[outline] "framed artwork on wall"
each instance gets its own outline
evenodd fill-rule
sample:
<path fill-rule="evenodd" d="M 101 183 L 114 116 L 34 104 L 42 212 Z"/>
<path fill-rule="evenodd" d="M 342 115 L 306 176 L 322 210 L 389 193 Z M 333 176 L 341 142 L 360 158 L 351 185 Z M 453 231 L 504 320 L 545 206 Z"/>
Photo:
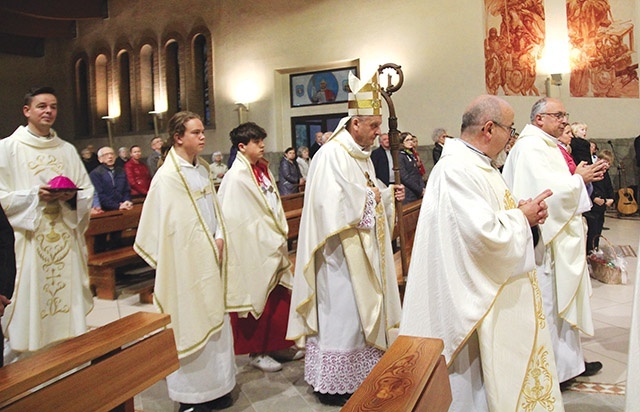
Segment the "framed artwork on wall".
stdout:
<path fill-rule="evenodd" d="M 317 71 L 291 74 L 289 75 L 290 85 L 290 99 L 291 107 L 297 107 L 326 104 L 342 103 L 347 101 L 349 89 L 348 86 L 348 73 L 350 72 L 358 76 L 357 66 L 350 66 L 348 67 Z"/>

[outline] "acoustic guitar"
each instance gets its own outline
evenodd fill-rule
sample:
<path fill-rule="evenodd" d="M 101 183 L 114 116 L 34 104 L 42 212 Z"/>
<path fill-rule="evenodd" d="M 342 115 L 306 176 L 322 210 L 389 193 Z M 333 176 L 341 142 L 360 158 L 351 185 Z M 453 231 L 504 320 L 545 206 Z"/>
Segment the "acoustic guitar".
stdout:
<path fill-rule="evenodd" d="M 618 181 L 620 189 L 618 191 L 618 196 L 617 209 L 620 214 L 625 215 L 630 215 L 635 214 L 638 210 L 638 205 L 634 197 L 634 193 L 633 189 L 626 187 L 622 187 L 622 174 L 624 170 L 624 166 L 619 162 L 618 169 Z"/>
<path fill-rule="evenodd" d="M 620 214 L 626 215 L 630 215 L 635 214 L 638 210 L 638 205 L 634 197 L 633 189 L 629 188 L 622 188 L 618 190 L 619 199 L 618 197 L 617 209 Z"/>

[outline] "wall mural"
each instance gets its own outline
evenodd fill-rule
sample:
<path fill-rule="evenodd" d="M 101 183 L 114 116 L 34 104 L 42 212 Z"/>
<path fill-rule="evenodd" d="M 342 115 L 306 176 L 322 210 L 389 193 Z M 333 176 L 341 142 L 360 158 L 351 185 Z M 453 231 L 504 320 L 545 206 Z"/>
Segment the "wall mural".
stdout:
<path fill-rule="evenodd" d="M 545 20 L 543 0 L 485 0 L 485 28 L 488 35 L 485 39 L 485 75 L 486 89 L 489 94 L 520 95 L 541 95 L 534 83 L 536 79 L 536 61 L 541 58 L 541 54 L 544 47 L 545 29 Z"/>
<path fill-rule="evenodd" d="M 620 0 L 567 0 L 567 23 L 570 42 L 570 61 L 571 67 L 570 92 L 572 97 L 620 97 L 639 98 L 638 65 L 637 54 L 634 48 L 634 40 L 633 36 L 634 26 L 632 20 L 622 20 L 620 17 L 633 15 L 633 11 L 624 7 L 633 7 L 632 2 Z"/>

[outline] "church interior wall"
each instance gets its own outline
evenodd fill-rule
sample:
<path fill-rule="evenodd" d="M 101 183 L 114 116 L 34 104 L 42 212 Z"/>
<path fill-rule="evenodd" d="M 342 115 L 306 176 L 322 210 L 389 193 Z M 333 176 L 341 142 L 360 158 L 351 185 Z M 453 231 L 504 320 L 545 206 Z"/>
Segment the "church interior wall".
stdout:
<path fill-rule="evenodd" d="M 321 67 L 335 62 L 358 61 L 361 76 L 370 76 L 381 63 L 393 62 L 402 65 L 405 76 L 405 84 L 393 97 L 399 121 L 399 128 L 417 134 L 421 146 L 432 145 L 430 134 L 435 127 L 444 127 L 452 135 L 458 135 L 461 115 L 465 107 L 475 96 L 486 92 L 484 81 L 484 1 L 453 0 L 445 2 L 417 0 L 392 1 L 372 0 L 339 1 L 274 0 L 267 2 L 240 0 L 187 0 L 177 3 L 168 0 L 142 1 L 110 0 L 108 19 L 78 22 L 78 38 L 71 40 L 47 40 L 45 58 L 0 55 L 0 76 L 3 80 L 0 108 L 3 117 L 0 132 L 8 136 L 23 119 L 20 108 L 24 92 L 33 84 L 51 84 L 58 90 L 61 109 L 55 129 L 79 148 L 91 143 L 98 147 L 107 143 L 106 135 L 74 140 L 73 56 L 83 52 L 94 59 L 99 48 L 110 49 L 109 59 L 116 59 L 119 45 L 126 45 L 135 55 L 146 39 L 154 38 L 160 51 L 172 32 L 182 37 L 185 42 L 196 27 L 208 27 L 212 43 L 213 68 L 212 79 L 215 125 L 207 130 L 206 153 L 229 150 L 228 132 L 239 123 L 235 103 L 244 100 L 249 104 L 248 118 L 264 127 L 269 135 L 265 150 L 278 153 L 291 144 L 289 116 L 310 113 L 314 108 L 290 108 L 284 80 L 288 69 Z M 628 139 L 639 134 L 640 99 L 569 98 L 569 74 L 564 74 L 562 87 L 554 87 L 552 96 L 561 98 L 571 114 L 570 121 L 585 121 L 589 126 L 589 137 L 600 139 Z M 559 31 L 566 22 L 565 0 L 546 0 L 547 34 Z M 540 96 L 505 96 L 516 112 L 515 127 L 520 129 L 527 123 L 530 107 Z M 154 135 L 152 131 L 115 135 L 115 146 L 142 145 L 144 155 L 149 153 L 148 141 Z M 345 105 L 336 104 L 316 109 L 323 113 L 346 111 Z M 636 25 L 640 20 L 640 0 L 630 2 Z M 545 74 L 539 74 L 535 85 L 543 94 Z M 181 75 L 185 75 L 189 61 L 186 57 Z"/>

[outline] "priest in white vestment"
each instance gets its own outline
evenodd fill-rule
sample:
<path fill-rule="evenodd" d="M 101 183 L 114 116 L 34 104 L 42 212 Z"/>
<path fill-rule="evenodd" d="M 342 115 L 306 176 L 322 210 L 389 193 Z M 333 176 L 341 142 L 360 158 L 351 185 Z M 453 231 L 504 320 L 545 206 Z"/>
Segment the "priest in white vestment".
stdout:
<path fill-rule="evenodd" d="M 597 372 L 603 366 L 598 362 L 585 363 L 579 335 L 579 331 L 592 336 L 594 332 L 590 302 L 591 288 L 585 253 L 586 230 L 583 222 L 582 213 L 591 209 L 591 203 L 584 183 L 603 179 L 602 161 L 590 166 L 581 161 L 572 176 L 559 148 L 557 138 L 564 132 L 568 116 L 561 101 L 551 98 L 543 98 L 533 105 L 530 122 L 522 131 L 518 140 L 509 153 L 503 171 L 504 176 L 516 199 L 525 199 L 534 196 L 542 190 L 549 188 L 554 194 L 548 201 L 548 219 L 540 227 L 541 238 L 536 247 L 536 260 L 538 281 L 542 292 L 545 311 L 550 328 L 560 381 L 564 382 L 581 374 L 589 375 Z"/>
<path fill-rule="evenodd" d="M 552 193 L 546 190 L 534 199 L 516 204 L 494 163 L 513 133 L 514 111 L 507 102 L 494 96 L 480 96 L 472 102 L 463 115 L 461 137 L 448 141 L 437 164 L 430 174 L 417 226 L 404 301 L 400 335 L 443 338 L 453 397 L 450 411 L 562 411 L 563 407 L 548 328 L 544 317 L 541 298 L 534 271 L 534 254 L 531 227 L 543 222 L 547 215 L 545 200 Z"/>
<path fill-rule="evenodd" d="M 230 406 L 232 401 L 229 394 L 235 385 L 235 360 L 233 350 L 233 341 L 229 319 L 225 313 L 223 276 L 226 270 L 225 229 L 214 187 L 214 178 L 206 162 L 198 156 L 205 144 L 204 127 L 198 115 L 190 112 L 178 112 L 169 121 L 171 147 L 163 164 L 155 174 L 144 204 L 134 246 L 135 251 L 156 270 L 154 302 L 161 313 L 170 313 L 181 367 L 166 378 L 170 398 L 180 403 L 180 410 L 208 411 L 212 408 Z"/>
<path fill-rule="evenodd" d="M 287 338 L 293 340 L 301 347 L 306 344 L 305 379 L 313 388 L 322 403 L 340 405 L 357 389 L 391 343 L 389 331 L 400 324 L 400 301 L 391 246 L 391 239 L 394 222 L 393 198 L 404 199 L 404 188 L 399 185 L 383 189 L 376 185 L 375 169 L 370 159 L 371 147 L 376 136 L 380 134 L 380 92 L 376 75 L 368 82 L 361 82 L 350 75 L 350 89 L 356 92 L 349 95 L 349 117 L 343 119 L 330 139 L 316 155 L 311 163 L 300 226 L 293 291 Z"/>
<path fill-rule="evenodd" d="M 86 315 L 93 306 L 87 267 L 87 253 L 84 234 L 87 229 L 94 190 L 82 161 L 73 145 L 60 139 L 52 128 L 57 116 L 57 100 L 53 89 L 44 87 L 32 90 L 26 97 L 23 112 L 28 122 L 28 126 L 21 126 L 10 136 L 0 141 L 0 202 L 15 232 L 15 246 L 17 269 L 14 296 L 2 319 L 2 327 L 14 354 L 36 351 L 53 343 L 86 333 Z M 62 175 L 69 179 L 75 187 L 60 188 L 48 190 L 51 179 Z"/>

